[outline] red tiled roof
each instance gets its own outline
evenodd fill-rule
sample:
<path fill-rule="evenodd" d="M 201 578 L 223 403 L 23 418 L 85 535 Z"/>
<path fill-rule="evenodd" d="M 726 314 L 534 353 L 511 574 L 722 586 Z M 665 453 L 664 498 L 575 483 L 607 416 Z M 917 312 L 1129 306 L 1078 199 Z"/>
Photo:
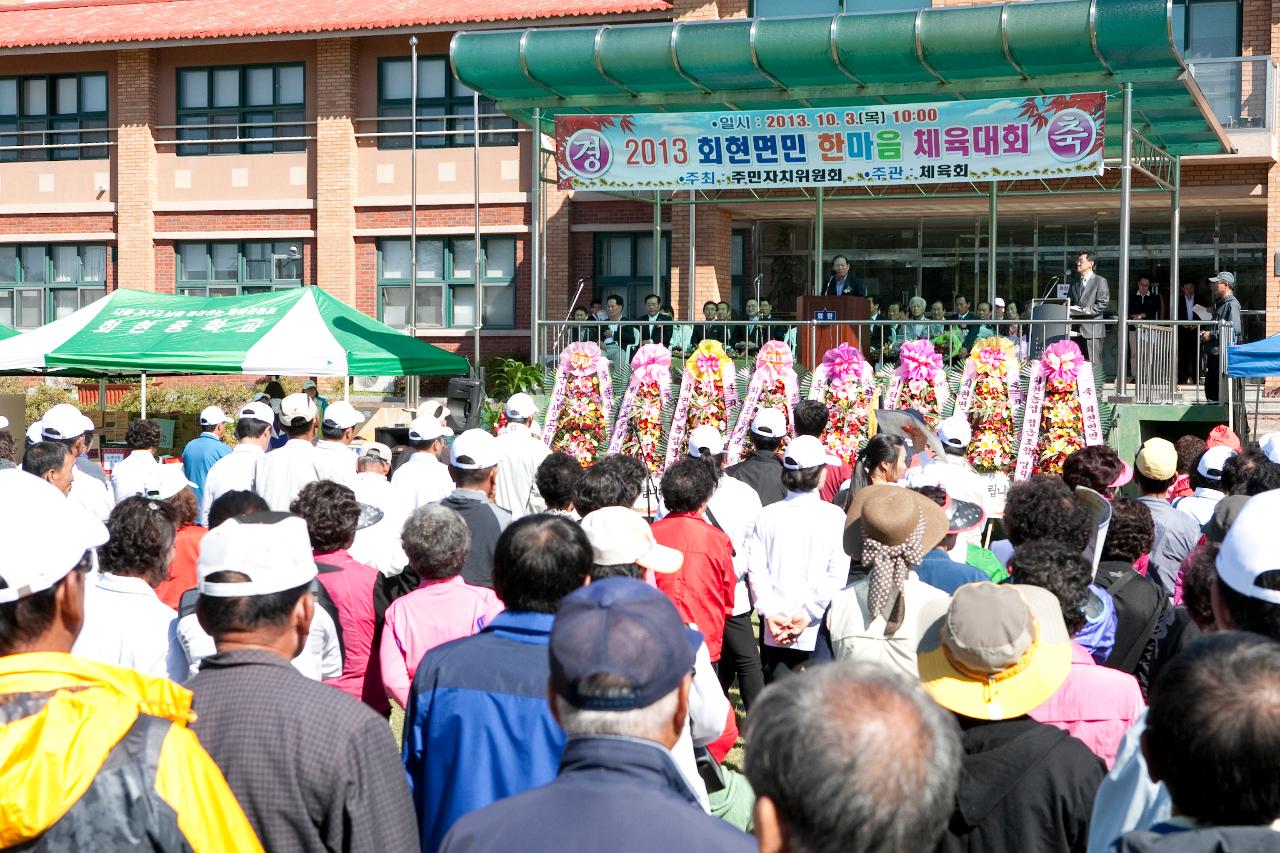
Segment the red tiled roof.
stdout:
<path fill-rule="evenodd" d="M 445 0 L 436 3 L 422 0 L 272 0 L 263 3 L 240 0 L 59 0 L 0 7 L 0 48 L 147 42 L 444 26 L 648 12 L 670 12 L 670 0 Z"/>

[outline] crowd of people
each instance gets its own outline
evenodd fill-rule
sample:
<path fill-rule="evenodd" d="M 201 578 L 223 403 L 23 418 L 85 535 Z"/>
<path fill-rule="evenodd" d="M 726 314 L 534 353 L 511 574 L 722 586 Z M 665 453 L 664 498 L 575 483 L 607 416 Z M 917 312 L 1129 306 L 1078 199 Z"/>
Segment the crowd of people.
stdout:
<path fill-rule="evenodd" d="M 55 406 L 30 428 L 20 466 L 0 464 L 0 650 L 0 848 L 120 850 L 647 851 L 1276 851 L 1280 838 L 1280 556 L 1268 545 L 1280 504 L 1280 434 L 1247 445 L 1223 426 L 1205 438 L 1147 439 L 1132 461 L 1099 444 L 1069 456 L 1061 476 L 1037 475 L 1010 488 L 1001 519 L 990 515 L 964 454 L 971 437 L 963 418 L 944 421 L 935 443 L 920 429 L 874 435 L 851 465 L 830 457 L 820 438 L 829 412 L 807 400 L 791 414 L 763 408 L 751 423 L 753 452 L 726 467 L 726 436 L 711 425 L 690 432 L 687 455 L 659 474 L 654 518 L 637 511 L 652 474 L 633 457 L 607 454 L 585 469 L 538 438 L 536 401 L 521 393 L 506 401 L 500 434 L 470 428 L 455 436 L 438 402 L 417 410 L 403 451 L 355 438 L 363 413 L 311 391 L 201 415 L 206 434 L 184 466 L 157 459 L 158 426 L 143 418 L 128 428 L 129 454 L 105 482 L 83 454 L 93 426 L 73 405 Z M 404 709 L 400 747 L 388 718 Z M 0 453 L 15 444 L 0 428 Z"/>

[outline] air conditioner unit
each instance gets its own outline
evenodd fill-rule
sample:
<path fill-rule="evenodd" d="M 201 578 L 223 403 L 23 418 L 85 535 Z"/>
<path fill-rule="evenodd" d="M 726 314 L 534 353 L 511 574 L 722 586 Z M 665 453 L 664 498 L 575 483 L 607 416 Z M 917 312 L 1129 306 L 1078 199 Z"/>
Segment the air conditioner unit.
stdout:
<path fill-rule="evenodd" d="M 353 383 L 355 390 L 360 391 L 374 393 L 389 393 L 393 388 L 397 377 L 393 376 L 359 376 L 354 378 Z"/>

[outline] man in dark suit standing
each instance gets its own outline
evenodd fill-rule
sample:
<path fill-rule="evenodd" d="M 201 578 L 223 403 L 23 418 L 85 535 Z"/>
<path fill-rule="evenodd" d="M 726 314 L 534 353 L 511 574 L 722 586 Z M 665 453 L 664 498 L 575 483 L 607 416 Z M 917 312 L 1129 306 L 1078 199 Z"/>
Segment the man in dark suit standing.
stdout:
<path fill-rule="evenodd" d="M 823 295 L 832 296 L 850 295 L 866 297 L 867 295 L 865 284 L 849 275 L 850 267 L 848 258 L 843 255 L 836 255 L 832 262 L 832 274 L 824 288 Z"/>
<path fill-rule="evenodd" d="M 640 329 L 641 343 L 645 344 L 654 343 L 669 347 L 674 327 L 667 325 L 658 325 L 658 323 L 672 321 L 673 317 L 661 310 L 661 298 L 656 294 L 650 294 L 645 298 L 646 314 L 637 319 L 643 324 Z"/>
<path fill-rule="evenodd" d="M 1139 276 L 1136 291 L 1130 295 L 1128 307 L 1130 320 L 1138 323 L 1163 319 L 1165 312 L 1163 297 L 1152 290 L 1150 277 L 1144 274 Z M 1130 376 L 1137 376 L 1137 331 L 1132 326 L 1129 333 L 1129 354 Z"/>
<path fill-rule="evenodd" d="M 1197 381 L 1198 372 L 1197 355 L 1197 327 L 1187 325 L 1177 327 L 1178 345 L 1178 372 L 1181 383 L 1192 383 Z M 1181 287 L 1181 292 L 1174 300 L 1173 319 L 1180 321 L 1193 321 L 1199 319 L 1196 314 L 1196 308 L 1200 308 L 1207 312 L 1207 308 L 1199 297 L 1196 285 L 1192 282 L 1184 282 Z"/>
<path fill-rule="evenodd" d="M 1078 254 L 1076 266 L 1079 277 L 1070 287 L 1070 303 L 1082 310 L 1077 313 L 1079 317 L 1096 318 L 1100 320 L 1109 303 L 1110 295 L 1107 280 L 1095 273 L 1096 255 L 1089 250 Z M 1106 332 L 1106 325 L 1091 323 L 1079 326 L 1079 335 L 1086 343 L 1088 360 L 1095 365 L 1102 365 L 1102 345 Z"/>

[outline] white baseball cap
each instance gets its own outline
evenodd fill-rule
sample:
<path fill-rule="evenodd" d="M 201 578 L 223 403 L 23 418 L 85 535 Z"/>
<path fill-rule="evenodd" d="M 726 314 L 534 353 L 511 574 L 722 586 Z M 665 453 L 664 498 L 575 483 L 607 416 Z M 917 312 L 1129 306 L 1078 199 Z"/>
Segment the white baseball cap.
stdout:
<path fill-rule="evenodd" d="M 996 297 L 994 301 L 994 307 L 1006 307 L 1006 303 L 1004 299 L 1000 297 Z"/>
<path fill-rule="evenodd" d="M 830 464 L 838 464 L 839 460 L 828 454 L 826 449 L 819 439 L 813 436 L 805 435 L 796 437 L 787 445 L 782 461 L 783 467 L 789 470 L 802 470 Z"/>
<path fill-rule="evenodd" d="M 537 405 L 531 396 L 522 392 L 512 395 L 507 401 L 505 407 L 505 413 L 508 418 L 524 420 L 532 417 L 537 411 Z"/>
<path fill-rule="evenodd" d="M 202 426 L 215 426 L 219 424 L 223 424 L 234 423 L 219 406 L 210 406 L 203 409 L 200 413 L 199 418 Z"/>
<path fill-rule="evenodd" d="M 597 565 L 616 565 L 633 563 L 658 573 L 669 574 L 679 571 L 684 560 L 681 551 L 658 544 L 648 523 L 636 512 L 626 507 L 610 506 L 593 511 L 582 519 L 581 526 L 592 546 L 593 563 Z"/>
<path fill-rule="evenodd" d="M 1222 470 L 1227 460 L 1236 455 L 1236 451 L 1222 445 L 1216 445 L 1204 451 L 1197 465 L 1197 471 L 1201 476 L 1211 480 L 1221 480 Z"/>
<path fill-rule="evenodd" d="M 6 429 L 9 427 L 10 423 L 7 417 L 0 416 L 0 429 Z"/>
<path fill-rule="evenodd" d="M 467 470 L 483 470 L 494 466 L 498 463 L 497 439 L 485 429 L 469 429 L 460 434 L 450 446 L 451 463 L 454 467 Z"/>
<path fill-rule="evenodd" d="M 445 424 L 438 418 L 429 415 L 417 417 L 410 425 L 409 430 L 409 441 L 430 441 L 447 436 L 453 435 L 453 430 Z"/>
<path fill-rule="evenodd" d="M 781 409 L 766 407 L 758 411 L 751 423 L 751 432 L 762 436 L 780 438 L 786 434 L 786 421 L 785 416 Z"/>
<path fill-rule="evenodd" d="M 201 540 L 198 567 L 198 588 L 201 595 L 224 598 L 267 595 L 292 589 L 308 584 L 317 576 L 317 567 L 313 557 L 306 523 L 301 517 L 285 513 L 262 512 L 227 520 L 212 530 Z M 221 571 L 234 571 L 250 577 L 248 582 L 208 582 L 207 577 Z"/>
<path fill-rule="evenodd" d="M 393 456 L 392 452 L 388 446 L 383 443 L 372 441 L 362 443 L 359 449 L 359 454 L 361 458 L 371 458 L 378 459 L 389 464 L 392 460 Z"/>
<path fill-rule="evenodd" d="M 1260 493 L 1248 499 L 1227 532 L 1216 560 L 1217 573 L 1220 580 L 1237 592 L 1248 597 L 1280 605 L 1280 590 L 1268 589 L 1257 584 L 1257 579 L 1264 573 L 1280 569 L 1280 549 L 1274 548 L 1274 534 L 1277 515 L 1280 511 L 1280 490 Z"/>
<path fill-rule="evenodd" d="M 93 422 L 70 403 L 62 403 L 54 406 L 45 413 L 40 422 L 42 438 L 46 440 L 71 440 L 94 430 Z"/>
<path fill-rule="evenodd" d="M 716 427 L 709 424 L 705 424 L 694 429 L 690 434 L 688 442 L 688 455 L 695 458 L 701 458 L 706 455 L 718 455 L 724 451 L 724 437 Z"/>
<path fill-rule="evenodd" d="M 240 419 L 248 418 L 258 420 L 268 424 L 274 423 L 275 419 L 275 413 L 269 405 L 255 400 L 241 407 L 237 414 Z"/>
<path fill-rule="evenodd" d="M 355 426 L 365 421 L 366 416 L 354 408 L 349 402 L 339 401 L 328 405 L 323 416 L 323 424 L 327 426 L 344 430 Z"/>
<path fill-rule="evenodd" d="M 1276 463 L 1280 463 L 1280 433 L 1268 433 L 1261 439 L 1260 446 L 1264 453 L 1271 462 Z"/>
<path fill-rule="evenodd" d="M 182 464 L 160 464 L 153 466 L 147 466 L 153 469 L 148 473 L 144 485 L 144 494 L 148 497 L 166 500 L 176 495 L 185 488 L 195 488 L 196 484 L 190 481 L 186 476 Z"/>
<path fill-rule="evenodd" d="M 435 400 L 422 401 L 416 409 L 405 408 L 404 411 L 411 414 L 416 418 L 428 417 L 443 421 L 448 414 L 447 407 L 441 401 Z"/>
<path fill-rule="evenodd" d="M 972 431 L 966 416 L 959 413 L 944 420 L 938 425 L 937 434 L 943 445 L 956 449 L 966 449 L 972 440 Z"/>
<path fill-rule="evenodd" d="M 0 590 L 0 604 L 14 602 L 24 597 L 50 589 L 78 565 L 86 552 L 105 543 L 109 537 L 106 527 L 77 502 L 69 499 L 58 489 L 42 479 L 18 469 L 0 470 L 0 540 L 5 542 L 5 558 L 0 565 L 0 576 L 7 586 Z"/>
<path fill-rule="evenodd" d="M 281 420 L 286 425 L 291 425 L 297 418 L 306 421 L 314 421 L 317 414 L 317 408 L 315 402 L 303 392 L 289 395 L 282 399 L 280 406 Z"/>
<path fill-rule="evenodd" d="M 269 403 L 272 398 L 269 394 L 264 391 L 253 394 L 251 401 L 254 402 L 258 402 Z"/>
<path fill-rule="evenodd" d="M 26 431 L 26 440 L 27 444 L 33 444 L 41 442 L 43 439 L 42 431 L 43 425 L 41 421 L 37 420 L 30 425 Z"/>

